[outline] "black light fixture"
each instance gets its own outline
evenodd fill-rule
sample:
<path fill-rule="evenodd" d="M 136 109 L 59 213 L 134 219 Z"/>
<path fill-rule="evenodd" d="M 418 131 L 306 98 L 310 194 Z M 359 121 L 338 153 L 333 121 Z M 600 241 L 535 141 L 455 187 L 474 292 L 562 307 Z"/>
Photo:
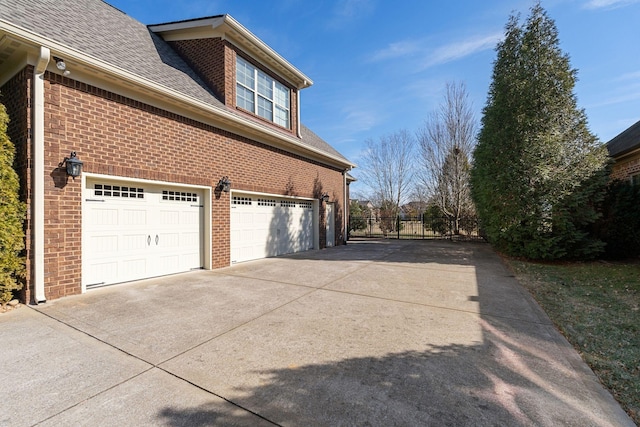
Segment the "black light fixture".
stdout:
<path fill-rule="evenodd" d="M 321 202 L 328 202 L 329 198 L 329 194 L 326 192 L 324 192 L 321 197 L 321 199 L 320 197 Z"/>
<path fill-rule="evenodd" d="M 75 151 L 70 152 L 70 157 L 65 157 L 63 161 L 66 165 L 66 171 L 68 175 L 75 179 L 75 177 L 80 176 L 82 171 L 83 162 L 78 159 Z"/>
<path fill-rule="evenodd" d="M 228 177 L 224 176 L 219 180 L 217 188 L 224 192 L 229 192 L 231 187 L 231 183 Z"/>

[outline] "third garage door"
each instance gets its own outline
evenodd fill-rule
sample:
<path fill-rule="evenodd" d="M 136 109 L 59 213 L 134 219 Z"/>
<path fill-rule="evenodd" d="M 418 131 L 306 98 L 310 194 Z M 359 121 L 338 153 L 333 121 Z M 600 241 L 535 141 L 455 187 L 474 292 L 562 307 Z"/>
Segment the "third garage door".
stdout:
<path fill-rule="evenodd" d="M 313 201 L 248 194 L 234 193 L 231 202 L 231 262 L 234 263 L 267 257 L 309 250 L 314 248 L 314 228 Z"/>

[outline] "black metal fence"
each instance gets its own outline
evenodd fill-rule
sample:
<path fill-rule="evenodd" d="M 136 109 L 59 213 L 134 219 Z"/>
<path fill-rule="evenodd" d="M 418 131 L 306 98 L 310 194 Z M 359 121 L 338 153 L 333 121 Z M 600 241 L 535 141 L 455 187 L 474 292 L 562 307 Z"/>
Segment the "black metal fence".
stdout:
<path fill-rule="evenodd" d="M 366 217 L 350 216 L 349 221 L 349 237 L 375 237 L 405 239 L 438 239 L 483 240 L 480 230 L 477 217 L 462 217 L 457 220 L 444 216 L 432 216 L 426 215 L 415 217 L 386 217 L 378 216 Z"/>

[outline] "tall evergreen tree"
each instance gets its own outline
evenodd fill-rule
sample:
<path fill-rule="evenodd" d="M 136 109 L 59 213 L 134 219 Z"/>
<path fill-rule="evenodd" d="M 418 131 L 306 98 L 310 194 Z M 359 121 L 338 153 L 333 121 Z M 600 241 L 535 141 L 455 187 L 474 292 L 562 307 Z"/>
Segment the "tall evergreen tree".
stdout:
<path fill-rule="evenodd" d="M 533 8 L 525 24 L 520 25 L 518 16 L 511 16 L 505 28 L 505 39 L 498 44 L 492 80 L 483 114 L 471 175 L 472 193 L 483 228 L 489 240 L 500 250 L 512 255 L 538 259 L 552 259 L 593 256 L 603 249 L 603 244 L 589 236 L 588 226 L 598 218 L 593 204 L 602 196 L 607 177 L 603 170 L 607 161 L 606 150 L 589 130 L 585 113 L 577 107 L 577 101 L 573 92 L 577 73 L 570 65 L 569 57 L 561 51 L 555 24 L 538 2 Z"/>
<path fill-rule="evenodd" d="M 3 305 L 11 299 L 14 290 L 22 289 L 22 279 L 24 275 L 24 260 L 20 253 L 24 247 L 24 236 L 23 225 L 25 210 L 24 204 L 19 201 L 19 182 L 18 177 L 13 167 L 15 148 L 7 136 L 8 118 L 4 105 L 0 104 L 0 301 Z"/>

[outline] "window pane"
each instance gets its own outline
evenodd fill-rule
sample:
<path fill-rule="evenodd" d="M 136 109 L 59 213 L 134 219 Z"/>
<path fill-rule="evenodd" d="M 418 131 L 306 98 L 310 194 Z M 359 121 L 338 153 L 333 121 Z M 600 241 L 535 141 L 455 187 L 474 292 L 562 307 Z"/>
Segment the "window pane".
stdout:
<path fill-rule="evenodd" d="M 275 96 L 274 100 L 277 105 L 282 107 L 285 109 L 290 109 L 289 96 L 289 92 L 288 88 L 278 82 L 275 82 Z"/>
<path fill-rule="evenodd" d="M 262 72 L 258 71 L 258 93 L 271 101 L 273 98 L 273 80 L 268 76 Z"/>
<path fill-rule="evenodd" d="M 258 95 L 258 112 L 257 110 L 258 115 L 273 122 L 273 106 L 272 102 Z"/>
<path fill-rule="evenodd" d="M 254 70 L 256 69 L 248 63 L 242 59 L 238 57 L 236 66 L 237 82 L 251 89 L 255 89 Z"/>
<path fill-rule="evenodd" d="M 252 112 L 255 112 L 254 97 L 254 93 L 248 89 L 237 83 L 237 96 L 236 103 L 238 107 L 245 109 Z"/>
<path fill-rule="evenodd" d="M 275 115 L 274 122 L 284 127 L 288 128 L 289 126 L 289 111 L 285 110 L 278 106 L 276 106 L 275 111 Z"/>

